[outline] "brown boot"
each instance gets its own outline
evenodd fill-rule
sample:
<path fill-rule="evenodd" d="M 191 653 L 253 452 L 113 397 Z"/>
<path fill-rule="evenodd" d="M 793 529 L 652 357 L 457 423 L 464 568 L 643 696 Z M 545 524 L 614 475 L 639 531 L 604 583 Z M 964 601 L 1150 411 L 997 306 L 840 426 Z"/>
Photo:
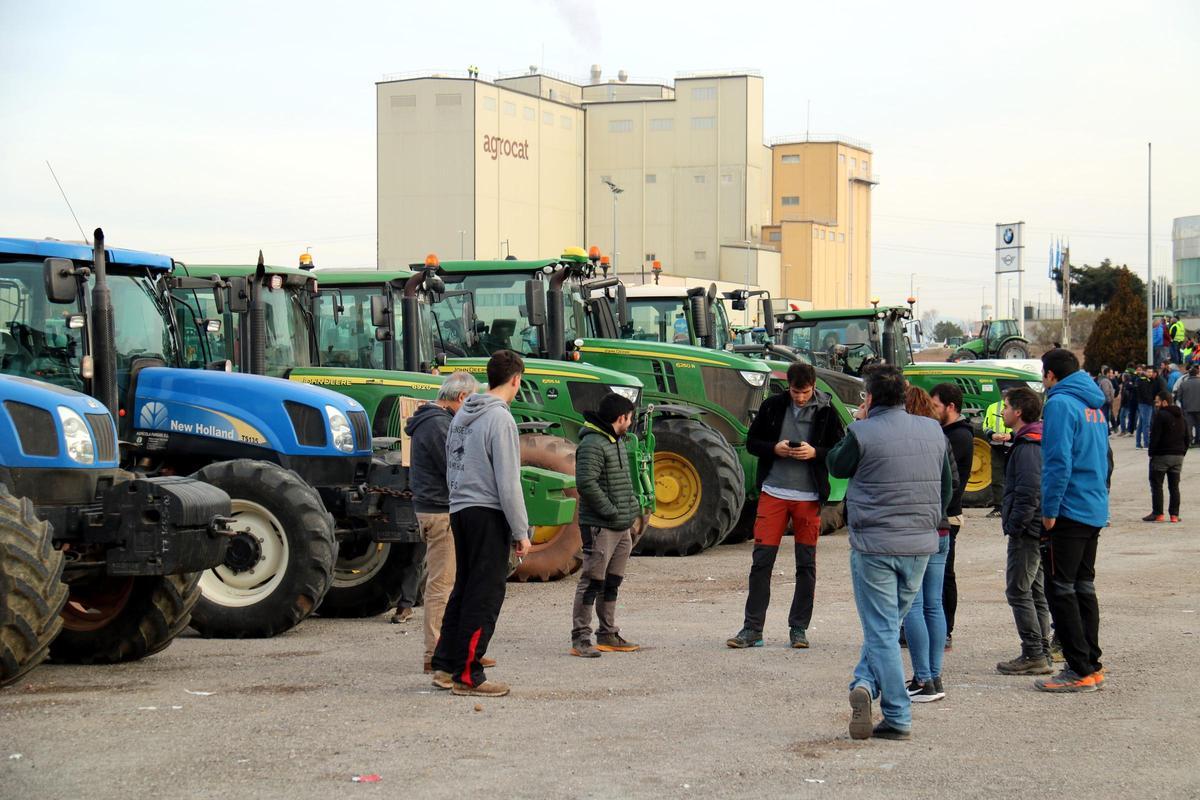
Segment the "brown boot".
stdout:
<path fill-rule="evenodd" d="M 483 668 L 490 668 L 495 667 L 497 663 L 495 659 L 484 657 L 480 659 L 480 663 Z"/>
<path fill-rule="evenodd" d="M 393 615 L 390 619 L 390 623 L 397 624 L 404 623 L 413 617 L 414 612 L 413 612 L 412 608 L 404 607 L 397 607 Z"/>
<path fill-rule="evenodd" d="M 454 682 L 451 691 L 453 695 L 464 696 L 499 697 L 507 695 L 511 688 L 506 684 L 490 680 L 486 680 L 481 684 L 477 686 L 470 686 L 458 682 Z"/>
<path fill-rule="evenodd" d="M 603 652 L 634 652 L 640 649 L 640 645 L 626 641 L 625 639 L 618 634 L 599 634 L 596 640 L 596 649 Z"/>
<path fill-rule="evenodd" d="M 442 690 L 451 690 L 454 685 L 454 682 L 450 673 L 438 670 L 433 672 L 432 685 L 436 688 Z"/>

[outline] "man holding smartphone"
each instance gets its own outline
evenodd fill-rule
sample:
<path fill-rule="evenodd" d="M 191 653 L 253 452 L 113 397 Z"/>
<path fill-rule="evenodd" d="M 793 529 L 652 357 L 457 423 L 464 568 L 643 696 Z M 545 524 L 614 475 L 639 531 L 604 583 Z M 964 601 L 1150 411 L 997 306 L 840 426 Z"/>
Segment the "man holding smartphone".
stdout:
<path fill-rule="evenodd" d="M 760 489 L 754 529 L 754 545 L 743 629 L 726 643 L 731 648 L 760 647 L 770 595 L 770 579 L 782 538 L 790 521 L 795 543 L 796 573 L 795 589 L 789 616 L 789 640 L 792 648 L 809 648 L 807 633 L 813 610 L 816 577 L 815 554 L 820 528 L 820 508 L 828 499 L 830 486 L 825 464 L 826 452 L 843 436 L 843 427 L 829 395 L 816 389 L 816 372 L 810 364 L 792 363 L 787 372 L 789 390 L 764 400 L 748 432 L 748 451 L 759 458 L 757 473 Z"/>

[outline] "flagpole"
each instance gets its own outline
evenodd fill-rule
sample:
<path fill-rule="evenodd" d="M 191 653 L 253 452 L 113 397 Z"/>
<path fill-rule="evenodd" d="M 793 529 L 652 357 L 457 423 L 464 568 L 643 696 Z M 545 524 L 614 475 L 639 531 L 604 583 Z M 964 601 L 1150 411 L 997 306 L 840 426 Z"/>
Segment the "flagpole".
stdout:
<path fill-rule="evenodd" d="M 1153 321 L 1151 247 L 1152 243 L 1152 143 L 1147 143 L 1147 272 L 1146 293 L 1147 315 L 1147 349 L 1148 355 L 1147 364 L 1155 365 L 1155 355 L 1153 351 Z"/>

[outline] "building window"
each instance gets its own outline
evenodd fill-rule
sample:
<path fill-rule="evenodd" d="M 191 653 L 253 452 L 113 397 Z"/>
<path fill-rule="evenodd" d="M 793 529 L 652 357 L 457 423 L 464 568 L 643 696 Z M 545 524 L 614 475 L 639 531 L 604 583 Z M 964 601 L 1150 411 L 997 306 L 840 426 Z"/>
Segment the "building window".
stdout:
<path fill-rule="evenodd" d="M 572 119 L 568 116 L 560 116 L 560 125 L 563 129 L 567 130 L 571 130 L 573 125 Z"/>
<path fill-rule="evenodd" d="M 819 233 L 817 229 L 813 227 L 813 238 L 815 239 L 819 238 Z"/>
<path fill-rule="evenodd" d="M 691 117 L 691 128 L 694 130 L 710 130 L 715 128 L 716 116 L 708 116 L 704 117 Z"/>
<path fill-rule="evenodd" d="M 650 130 L 655 131 L 669 131 L 673 130 L 673 118 L 652 118 L 650 121 Z"/>
<path fill-rule="evenodd" d="M 506 101 L 503 104 L 503 111 L 504 115 L 509 116 L 515 117 L 516 113 L 516 107 L 515 103 Z"/>
<path fill-rule="evenodd" d="M 717 97 L 717 86 L 710 86 L 708 87 L 694 87 L 691 91 L 691 99 L 694 101 L 714 101 Z"/>
<path fill-rule="evenodd" d="M 491 111 L 495 111 L 496 107 L 496 98 L 488 96 L 484 96 L 482 99 L 482 107 L 486 110 Z"/>
<path fill-rule="evenodd" d="M 702 184 L 706 183 L 706 175 L 702 174 L 697 174 L 693 176 L 695 184 Z"/>
<path fill-rule="evenodd" d="M 733 183 L 733 175 L 729 173 L 723 173 L 721 176 L 721 182 L 724 184 L 729 184 Z"/>
<path fill-rule="evenodd" d="M 799 206 L 799 196 L 783 196 L 781 199 L 781 204 L 784 206 Z"/>
<path fill-rule="evenodd" d="M 534 121 L 536 117 L 536 113 L 533 107 L 524 106 L 523 109 L 523 118 L 528 121 Z"/>
<path fill-rule="evenodd" d="M 699 261 L 705 261 L 707 256 L 706 251 L 700 250 L 693 252 L 694 260 Z"/>
<path fill-rule="evenodd" d="M 800 163 L 800 155 L 796 154 L 784 154 L 781 158 L 781 162 L 785 164 L 793 164 Z"/>
<path fill-rule="evenodd" d="M 543 123 L 547 125 L 554 125 L 554 113 L 546 111 L 542 114 Z"/>
<path fill-rule="evenodd" d="M 633 121 L 630 119 L 618 119 L 614 120 L 610 120 L 608 124 L 608 131 L 611 133 L 620 133 L 631 132 L 633 129 Z"/>
<path fill-rule="evenodd" d="M 841 242 L 845 241 L 845 234 L 839 232 L 838 235 L 838 241 Z"/>
<path fill-rule="evenodd" d="M 399 108 L 410 108 L 416 106 L 416 95 L 396 95 L 391 97 L 390 98 L 390 107 L 394 109 Z"/>
<path fill-rule="evenodd" d="M 845 154 L 839 154 L 839 163 L 845 164 Z"/>
<path fill-rule="evenodd" d="M 818 238 L 822 240 L 823 240 L 827 237 L 825 237 L 825 232 L 822 228 L 818 232 Z"/>
<path fill-rule="evenodd" d="M 645 175 L 645 184 L 656 184 L 656 174 L 649 173 Z"/>
<path fill-rule="evenodd" d="M 862 162 L 862 172 L 865 174 L 869 173 L 869 168 L 868 161 L 864 159 Z"/>
<path fill-rule="evenodd" d="M 769 231 L 768 238 L 770 242 L 781 242 L 781 231 L 777 230 Z"/>
<path fill-rule="evenodd" d="M 435 95 L 435 106 L 461 106 L 462 102 L 461 94 L 455 93 L 451 94 L 447 93 L 439 93 Z"/>

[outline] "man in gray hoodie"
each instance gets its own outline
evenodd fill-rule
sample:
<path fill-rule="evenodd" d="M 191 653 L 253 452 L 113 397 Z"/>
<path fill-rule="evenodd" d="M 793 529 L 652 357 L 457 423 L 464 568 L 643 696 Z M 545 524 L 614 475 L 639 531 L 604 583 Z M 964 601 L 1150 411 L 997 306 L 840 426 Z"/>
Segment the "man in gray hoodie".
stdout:
<path fill-rule="evenodd" d="M 404 430 L 410 438 L 409 483 L 413 496 L 413 503 L 425 549 L 424 672 L 432 673 L 432 657 L 440 632 L 447 601 L 454 583 L 456 569 L 455 548 L 451 530 L 448 486 L 446 480 L 446 443 L 452 419 L 468 397 L 477 391 L 478 383 L 474 376 L 464 371 L 457 371 L 448 377 L 439 390 L 436 401 L 420 406 L 409 419 Z"/>
<path fill-rule="evenodd" d="M 434 686 L 462 696 L 503 696 L 509 692 L 508 685 L 486 679 L 482 662 L 505 596 L 510 546 L 520 558 L 529 552 L 529 528 L 520 479 L 520 454 L 517 427 L 508 407 L 517 394 L 525 367 L 520 355 L 504 349 L 491 356 L 487 368 L 489 392 L 468 397 L 451 422 L 445 450 L 451 526 L 458 570 L 443 618 L 440 638 L 433 654 Z"/>

